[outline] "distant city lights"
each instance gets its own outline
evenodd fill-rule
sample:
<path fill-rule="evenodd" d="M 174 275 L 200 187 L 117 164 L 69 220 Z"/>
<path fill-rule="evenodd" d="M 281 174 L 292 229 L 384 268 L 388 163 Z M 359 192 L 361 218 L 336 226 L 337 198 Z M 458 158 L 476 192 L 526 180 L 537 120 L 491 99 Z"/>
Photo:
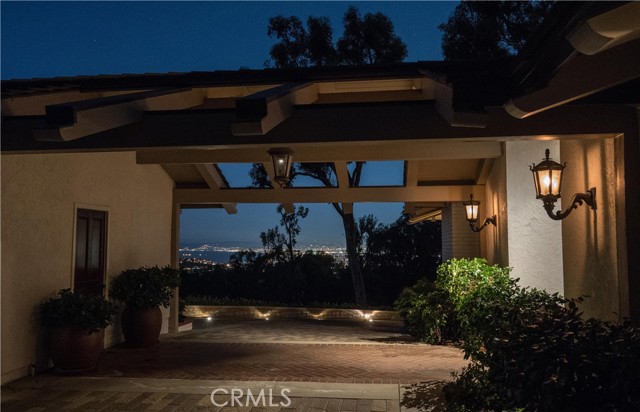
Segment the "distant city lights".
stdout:
<path fill-rule="evenodd" d="M 253 249 L 236 246 L 230 247 L 225 247 L 209 244 L 205 244 L 195 247 L 184 247 L 179 249 L 180 255 L 180 266 L 183 270 L 190 271 L 196 270 L 211 269 L 211 266 L 222 265 L 228 268 L 233 267 L 228 261 L 231 254 L 244 250 L 253 250 L 257 252 L 263 252 L 262 248 L 257 248 Z M 297 249 L 298 252 L 312 251 L 315 253 L 324 253 L 333 256 L 337 263 L 346 264 L 347 260 L 346 248 L 321 245 L 310 245 L 305 249 Z M 221 257 L 211 256 L 217 253 L 222 253 L 227 254 L 226 261 L 220 261 Z"/>

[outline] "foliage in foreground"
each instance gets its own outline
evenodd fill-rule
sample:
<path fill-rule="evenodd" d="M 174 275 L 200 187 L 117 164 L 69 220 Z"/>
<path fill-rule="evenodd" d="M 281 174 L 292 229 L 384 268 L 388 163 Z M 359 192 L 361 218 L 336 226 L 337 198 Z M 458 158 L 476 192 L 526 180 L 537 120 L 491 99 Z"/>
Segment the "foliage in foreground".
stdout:
<path fill-rule="evenodd" d="M 105 328 L 112 323 L 115 310 L 111 304 L 100 296 L 90 296 L 73 293 L 70 289 L 61 289 L 56 297 L 51 298 L 39 305 L 39 311 L 41 323 L 47 328 L 52 328 L 69 326 L 83 328 L 93 332 L 97 332 Z"/>
<path fill-rule="evenodd" d="M 567 299 L 541 291 L 517 288 L 502 300 L 479 302 L 483 318 L 469 318 L 478 325 L 476 332 L 484 350 L 473 353 L 472 362 L 445 391 L 451 401 L 465 406 L 466 410 L 513 410 L 519 408 L 538 411 L 623 411 L 640 410 L 640 373 L 640 330 L 626 324 L 618 325 L 595 319 L 582 320 L 578 305 L 582 299 Z"/>
<path fill-rule="evenodd" d="M 452 259 L 440 265 L 437 271 L 437 278 L 434 283 L 423 280 L 403 291 L 395 304 L 396 309 L 405 320 L 411 334 L 423 342 L 434 343 L 463 340 L 469 345 L 475 344 L 474 349 L 478 350 L 473 323 L 469 322 L 469 316 L 474 315 L 476 300 L 491 300 L 504 293 L 507 286 L 515 282 L 509 275 L 509 269 L 496 266 L 489 266 L 484 259 L 476 258 L 474 259 Z M 461 319 L 460 313 L 469 314 Z"/>
<path fill-rule="evenodd" d="M 395 309 L 403 319 L 410 334 L 415 338 L 426 343 L 441 343 L 445 341 L 457 341 L 459 337 L 455 319 L 455 312 L 446 291 L 436 290 L 432 282 L 424 278 L 415 285 L 404 289 L 395 303 Z"/>
<path fill-rule="evenodd" d="M 519 287 L 516 280 L 508 278 L 508 268 L 489 267 L 483 260 L 451 260 L 440 267 L 437 279 L 431 291 L 426 291 L 424 300 L 435 293 L 441 293 L 448 305 L 430 308 L 429 317 L 420 318 L 427 334 L 437 322 L 457 331 L 464 342 L 465 355 L 472 361 L 453 382 L 444 388 L 451 410 L 462 411 L 627 411 L 640 410 L 640 334 L 640 330 L 627 324 L 619 325 L 595 319 L 582 319 L 578 306 L 583 299 L 566 299 L 556 294 Z M 409 326 L 419 318 L 408 318 Z M 446 307 L 445 311 L 438 313 L 439 307 Z M 451 317 L 451 307 L 455 315 Z"/>
<path fill-rule="evenodd" d="M 122 272 L 113 279 L 110 286 L 109 294 L 111 298 L 115 299 L 137 308 L 144 309 L 153 308 L 159 306 L 168 307 L 173 294 L 173 290 L 180 285 L 180 273 L 178 269 L 167 266 L 161 268 L 155 266 L 151 267 L 143 267 L 136 269 L 129 269 Z"/>

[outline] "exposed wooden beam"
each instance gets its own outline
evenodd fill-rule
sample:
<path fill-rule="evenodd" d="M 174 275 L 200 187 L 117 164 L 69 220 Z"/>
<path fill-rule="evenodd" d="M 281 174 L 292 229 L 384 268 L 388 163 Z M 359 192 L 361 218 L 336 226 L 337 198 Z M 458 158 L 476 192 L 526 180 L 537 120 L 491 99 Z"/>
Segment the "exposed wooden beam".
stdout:
<path fill-rule="evenodd" d="M 491 171 L 492 167 L 494 163 L 494 159 L 481 159 L 477 170 L 475 180 L 474 178 L 476 184 L 480 184 L 482 185 L 486 184 L 486 182 Z"/>
<path fill-rule="evenodd" d="M 83 93 L 77 90 L 71 91 L 62 91 L 54 93 L 50 93 L 3 98 L 1 101 L 2 113 L 3 116 L 42 116 L 46 115 L 46 106 L 85 99 L 93 99 L 101 97 L 100 93 L 94 92 Z"/>
<path fill-rule="evenodd" d="M 634 39 L 640 36 L 640 2 L 629 2 L 629 3 L 593 17 L 581 23 L 567 38 L 567 39 L 576 50 L 585 55 L 593 55 L 617 44 Z"/>
<path fill-rule="evenodd" d="M 433 209 L 432 207 L 428 209 L 418 210 L 410 215 L 408 221 L 407 219 L 407 224 L 411 225 L 427 220 L 442 220 L 442 209 L 440 208 Z"/>
<path fill-rule="evenodd" d="M 210 188 L 213 189 L 221 189 L 228 188 L 228 184 L 226 180 L 217 167 L 212 164 L 195 164 L 196 168 Z"/>
<path fill-rule="evenodd" d="M 434 88 L 434 97 L 436 110 L 451 126 L 458 127 L 481 128 L 486 127 L 489 117 L 488 113 L 484 113 L 467 111 L 463 111 L 454 107 L 454 95 L 455 91 L 451 85 L 436 82 Z"/>
<path fill-rule="evenodd" d="M 523 119 L 593 94 L 606 89 L 640 77 L 640 38 L 613 48 L 608 49 L 591 56 L 579 55 L 559 68 L 557 73 L 545 87 L 522 96 L 514 98 L 505 104 L 504 108 L 512 116 L 519 119 Z M 612 62 L 625 62 L 618 64 L 612 64 Z"/>
<path fill-rule="evenodd" d="M 295 153 L 295 162 L 332 162 L 394 160 L 464 159 L 496 158 L 502 156 L 502 146 L 500 141 L 488 141 L 476 142 L 460 141 L 434 142 L 398 140 L 394 141 L 361 143 L 357 142 L 325 144 L 314 144 L 302 145 L 296 144 L 288 145 Z M 240 163 L 263 162 L 268 173 L 272 167 L 270 157 L 267 152 L 270 146 L 264 145 L 257 145 L 249 148 L 214 149 L 142 150 L 137 152 L 137 163 L 142 164 L 183 163 L 212 163 L 235 162 Z"/>
<path fill-rule="evenodd" d="M 342 209 L 344 214 L 353 214 L 353 203 L 342 202 Z"/>
<path fill-rule="evenodd" d="M 461 142 L 490 143 L 516 139 L 535 139 L 608 138 L 618 136 L 623 130 L 617 125 L 626 122 L 628 105 L 579 104 L 562 106 L 525 119 L 515 119 L 502 108 L 489 108 L 490 120 L 486 128 L 458 128 L 449 126 L 429 102 L 387 102 L 373 105 L 310 105 L 298 107 L 294 116 L 264 136 L 247 137 L 240 139 L 230 133 L 229 124 L 233 119 L 233 112 L 226 110 L 194 110 L 147 112 L 141 123 L 118 128 L 70 142 L 40 142 L 33 140 L 32 129 L 43 126 L 43 118 L 4 117 L 2 127 L 2 153 L 19 153 L 127 150 L 165 150 L 201 148 L 205 150 L 234 149 L 247 148 L 247 152 L 239 150 L 237 154 L 247 153 L 254 149 L 262 149 L 262 158 L 255 156 L 248 160 L 238 159 L 230 161 L 271 161 L 266 152 L 271 147 L 288 147 L 295 150 L 305 145 L 309 149 L 333 147 L 338 154 L 333 159 L 356 160 L 407 160 L 432 157 L 429 153 L 421 150 L 421 143 L 436 144 L 445 143 L 462 147 Z M 378 153 L 375 159 L 359 153 L 370 152 L 369 147 Z M 479 153 L 468 158 L 487 158 Z M 211 163 L 212 159 L 204 159 L 196 163 Z M 611 122 L 601 122 L 604 117 L 612 118 Z M 347 159 L 358 156 L 362 159 Z M 188 160 L 182 163 L 194 163 Z"/>
<path fill-rule="evenodd" d="M 231 130 L 234 136 L 243 136 L 264 135 L 293 114 L 295 105 L 310 104 L 317 100 L 318 96 L 317 86 L 313 83 L 297 83 L 282 85 L 236 100 L 236 112 L 239 118 L 231 124 Z"/>
<path fill-rule="evenodd" d="M 396 91 L 416 90 L 422 87 L 423 76 L 418 77 L 414 76 L 405 78 L 389 79 L 362 80 L 344 81 L 332 81 L 318 82 L 318 92 L 324 94 L 354 93 L 363 92 Z"/>
<path fill-rule="evenodd" d="M 69 141 L 136 122 L 142 119 L 144 111 L 165 110 L 179 110 L 195 106 L 203 102 L 203 94 L 189 89 L 162 89 L 79 101 L 46 106 L 46 120 L 50 127 L 33 130 L 35 140 L 54 141 Z"/>
<path fill-rule="evenodd" d="M 174 189 L 174 202 L 191 204 L 206 203 L 337 203 L 380 202 L 439 202 L 468 200 L 470 192 L 477 198 L 482 198 L 484 194 L 484 185 L 458 185 L 456 186 L 427 186 L 408 189 L 403 187 L 380 187 L 338 188 L 288 188 L 283 190 L 261 189 L 231 189 L 221 190 L 199 189 Z"/>
<path fill-rule="evenodd" d="M 413 160 L 411 161 L 405 161 L 404 168 L 405 166 L 404 175 L 404 183 L 405 187 L 417 187 L 418 183 L 419 161 Z"/>
<path fill-rule="evenodd" d="M 215 165 L 211 164 L 196 164 L 195 166 L 198 171 L 211 189 L 213 190 L 228 189 L 228 184 L 226 180 L 220 171 Z M 221 206 L 225 209 L 228 214 L 237 214 L 237 203 L 222 203 Z"/>
<path fill-rule="evenodd" d="M 349 174 L 346 161 L 335 161 L 334 164 L 336 171 L 336 175 L 337 183 L 338 187 L 343 188 L 349 188 Z"/>
<path fill-rule="evenodd" d="M 294 213 L 295 211 L 295 205 L 292 203 L 283 203 L 282 205 L 286 213 Z"/>
<path fill-rule="evenodd" d="M 222 206 L 228 214 L 237 214 L 237 204 L 235 203 L 223 203 Z"/>
<path fill-rule="evenodd" d="M 189 204 L 183 203 L 179 205 L 181 209 L 219 209 L 223 208 L 221 204 L 217 203 L 207 203 Z"/>

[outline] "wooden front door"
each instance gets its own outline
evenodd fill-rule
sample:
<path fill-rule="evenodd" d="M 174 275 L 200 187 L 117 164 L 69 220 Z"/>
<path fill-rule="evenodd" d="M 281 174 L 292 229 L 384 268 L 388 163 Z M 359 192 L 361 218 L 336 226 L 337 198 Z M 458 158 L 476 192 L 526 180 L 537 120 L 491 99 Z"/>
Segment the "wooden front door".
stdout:
<path fill-rule="evenodd" d="M 99 211 L 84 209 L 77 209 L 76 236 L 76 250 L 75 263 L 74 292 L 90 295 L 103 295 L 104 291 L 105 266 L 107 229 L 107 213 L 103 211 Z"/>

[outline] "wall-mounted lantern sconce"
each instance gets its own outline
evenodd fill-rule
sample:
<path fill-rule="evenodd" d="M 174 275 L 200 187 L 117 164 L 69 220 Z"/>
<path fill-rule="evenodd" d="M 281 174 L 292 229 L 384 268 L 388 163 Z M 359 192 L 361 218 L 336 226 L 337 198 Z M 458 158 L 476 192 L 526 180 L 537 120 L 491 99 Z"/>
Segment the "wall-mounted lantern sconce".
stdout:
<path fill-rule="evenodd" d="M 483 224 L 479 227 L 475 226 L 478 220 L 478 215 L 480 202 L 473 199 L 473 195 L 471 193 L 470 197 L 470 201 L 463 202 L 464 208 L 465 206 L 466 219 L 469 223 L 471 228 L 474 232 L 479 232 L 484 229 L 487 225 L 492 224 L 496 227 L 496 215 L 489 217 L 485 218 Z"/>
<path fill-rule="evenodd" d="M 596 210 L 596 188 L 591 188 L 585 193 L 578 193 L 573 196 L 570 207 L 563 212 L 557 211 L 554 215 L 553 210 L 556 202 L 561 196 L 562 171 L 567 166 L 553 161 L 549 156 L 550 152 L 547 148 L 545 151 L 545 159 L 537 165 L 533 164 L 530 168 L 533 174 L 537 199 L 542 199 L 546 211 L 550 218 L 557 220 L 563 219 L 569 215 L 571 211 L 584 203 L 591 207 L 592 210 Z"/>
<path fill-rule="evenodd" d="M 290 181 L 290 177 L 293 153 L 290 149 L 282 148 L 276 148 L 268 150 L 268 152 L 272 159 L 274 171 L 274 179 L 281 187 L 285 187 Z"/>

